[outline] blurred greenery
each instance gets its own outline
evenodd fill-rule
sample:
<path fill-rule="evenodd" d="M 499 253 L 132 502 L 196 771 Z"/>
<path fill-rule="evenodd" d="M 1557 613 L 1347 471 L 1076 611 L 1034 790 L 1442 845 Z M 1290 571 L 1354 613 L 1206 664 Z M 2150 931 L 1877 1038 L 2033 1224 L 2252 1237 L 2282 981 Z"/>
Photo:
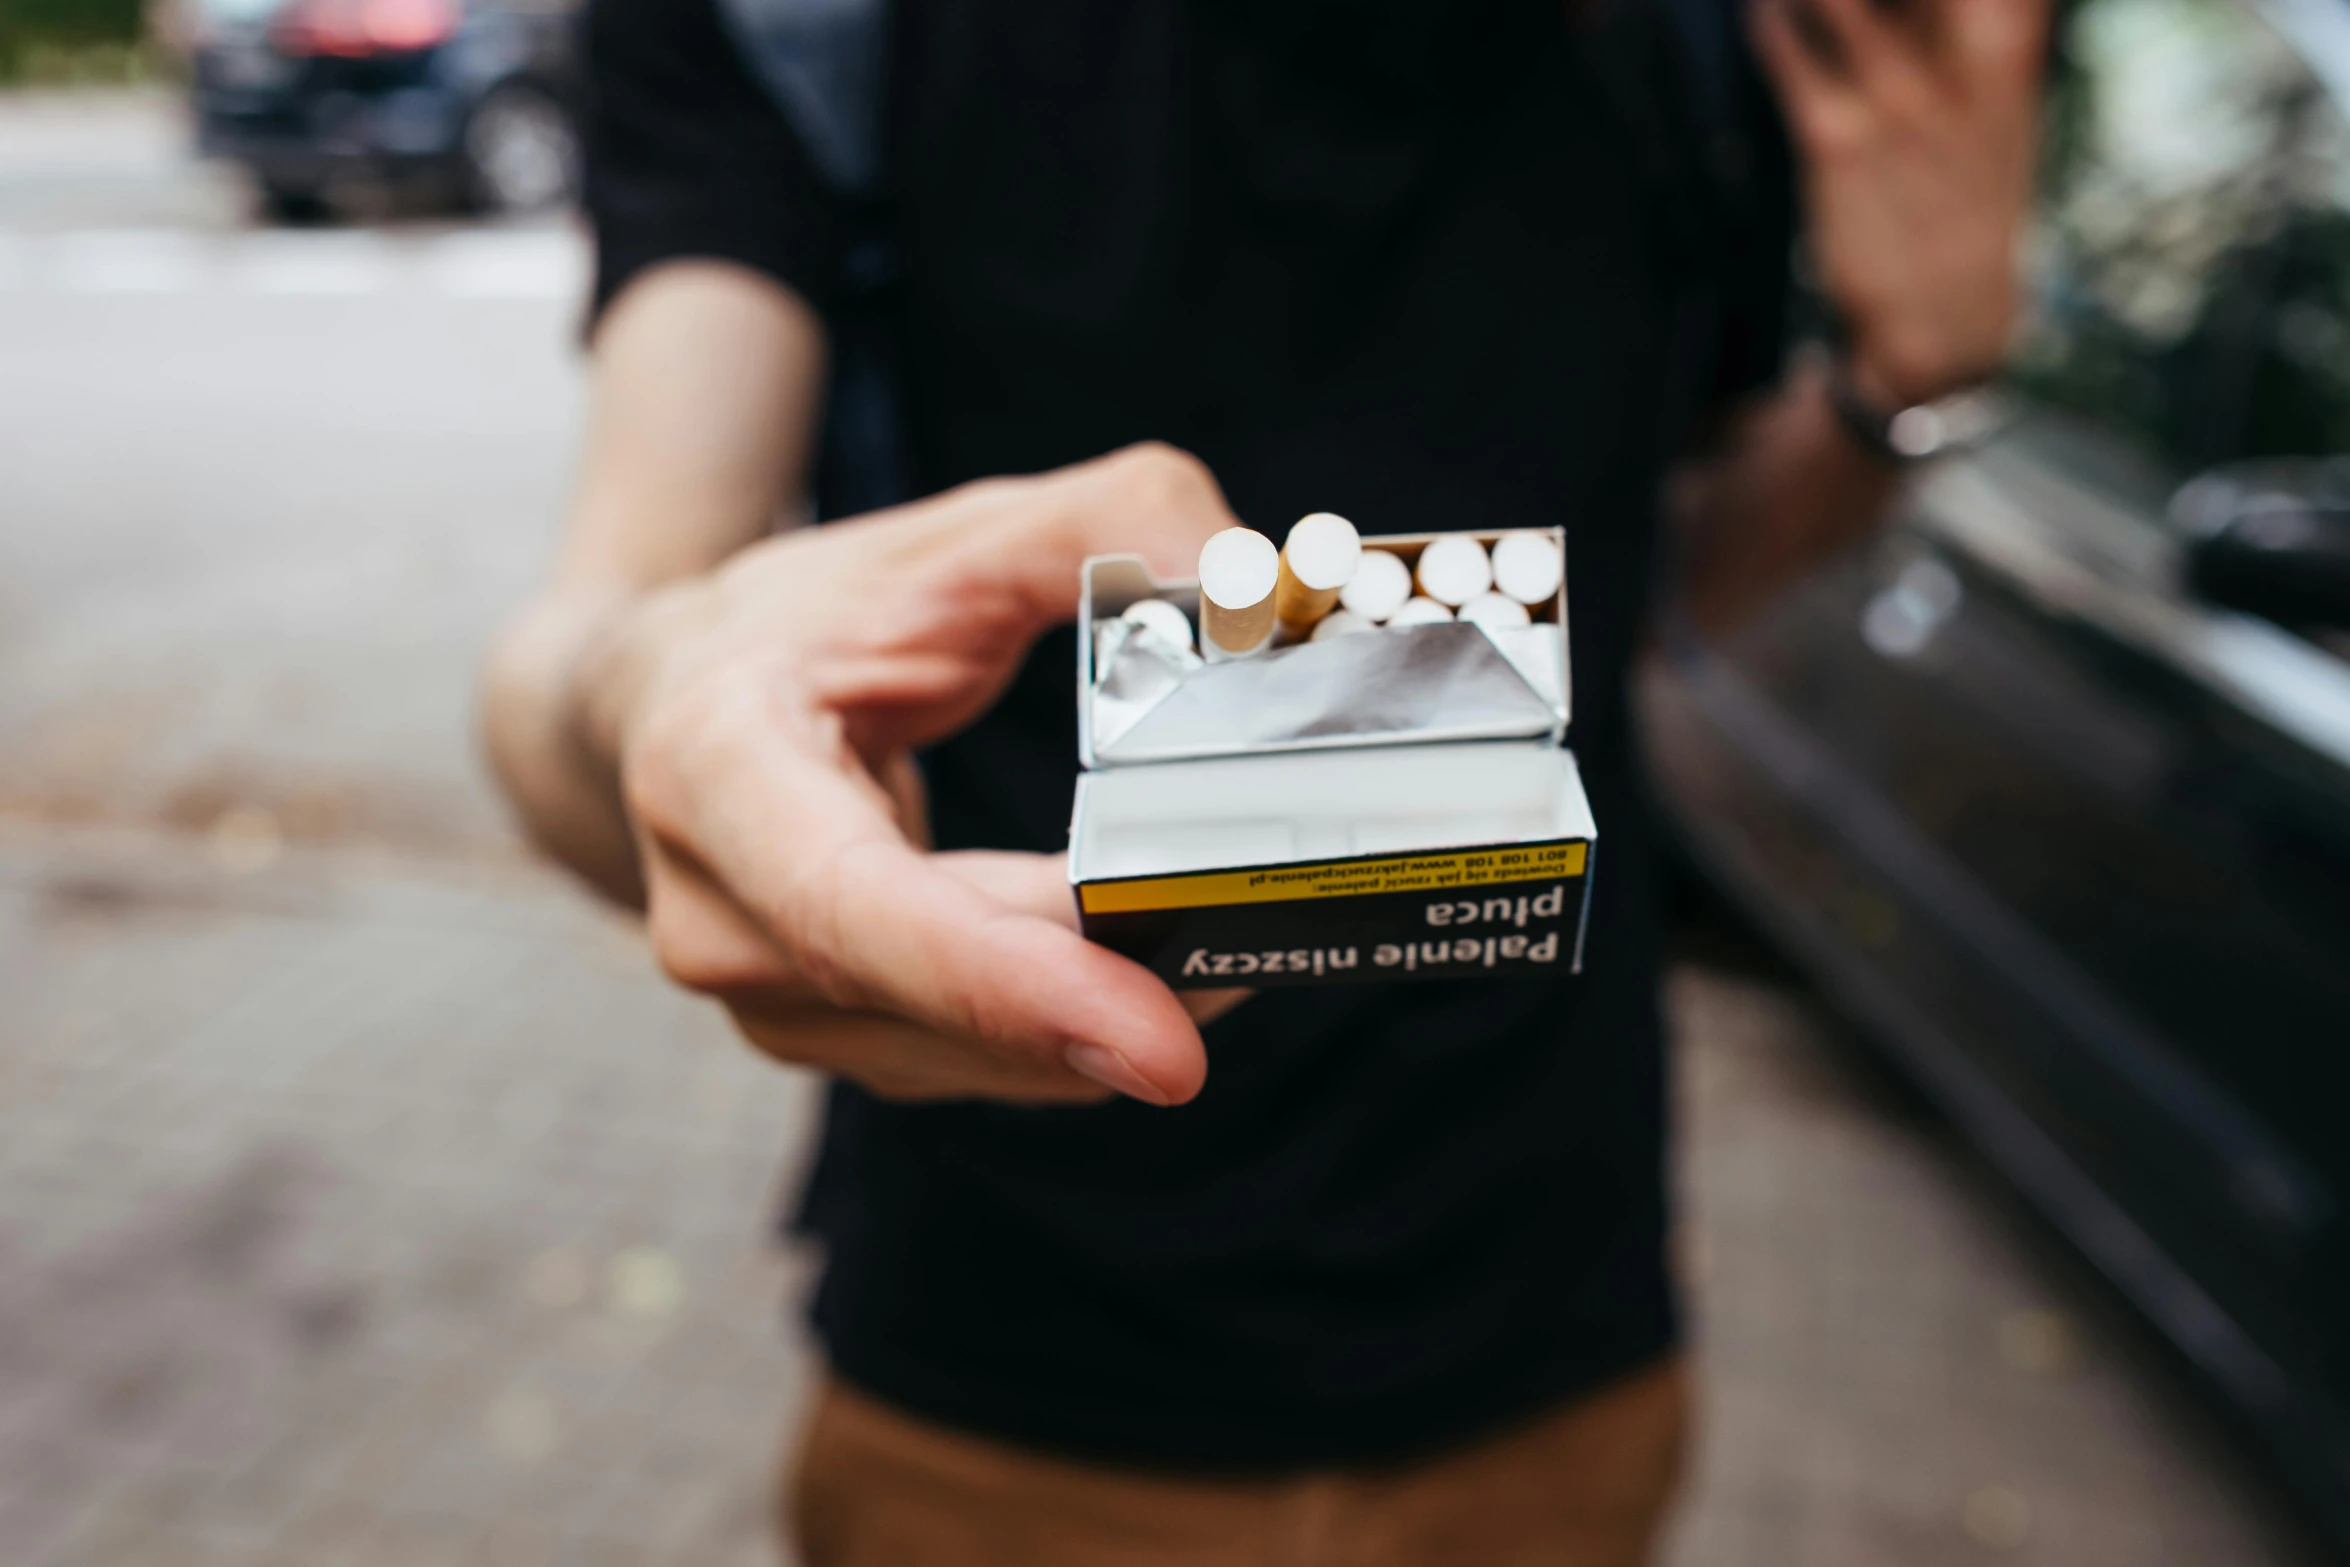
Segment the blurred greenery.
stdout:
<path fill-rule="evenodd" d="M 2035 241 L 2037 313 L 2014 378 L 2042 401 L 2086 418 L 2178 474 L 2249 456 L 2350 452 L 2350 127 L 2316 76 L 2288 43 L 2239 0 L 2085 0 L 2069 12 L 2049 108 L 2042 205 Z"/>
<path fill-rule="evenodd" d="M 143 80 L 155 73 L 154 55 L 144 42 L 144 8 L 142 0 L 0 0 L 0 83 L 78 84 Z"/>

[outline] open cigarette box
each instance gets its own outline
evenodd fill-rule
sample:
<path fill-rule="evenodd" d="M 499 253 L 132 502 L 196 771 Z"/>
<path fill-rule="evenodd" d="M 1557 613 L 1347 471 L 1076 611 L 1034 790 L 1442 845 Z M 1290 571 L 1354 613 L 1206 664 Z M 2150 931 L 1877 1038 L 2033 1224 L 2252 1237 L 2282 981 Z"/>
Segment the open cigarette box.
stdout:
<path fill-rule="evenodd" d="M 1197 583 L 1156 581 L 1138 556 L 1100 556 L 1083 566 L 1079 647 L 1080 776 L 1073 808 L 1069 863 L 1084 935 L 1147 966 L 1177 989 L 1533 974 L 1578 968 L 1596 830 L 1572 753 L 1562 747 L 1570 716 L 1564 586 L 1522 626 L 1489 627 L 1464 621 L 1389 628 L 1310 641 L 1223 663 L 1172 657 L 1166 643 L 1124 634 L 1120 616 L 1142 599 L 1164 599 L 1197 620 Z M 1435 534 L 1363 539 L 1412 563 Z"/>

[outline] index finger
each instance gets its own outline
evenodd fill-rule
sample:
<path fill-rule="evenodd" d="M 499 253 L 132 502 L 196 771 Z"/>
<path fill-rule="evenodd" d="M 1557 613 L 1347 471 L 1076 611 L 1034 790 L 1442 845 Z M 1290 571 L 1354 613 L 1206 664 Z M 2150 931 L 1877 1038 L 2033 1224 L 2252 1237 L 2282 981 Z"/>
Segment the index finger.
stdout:
<path fill-rule="evenodd" d="M 790 639 L 793 682 L 844 719 L 856 748 L 869 758 L 939 739 L 975 719 L 1000 693 L 1039 634 L 1074 617 L 1083 560 L 1098 554 L 1139 554 L 1161 577 L 1189 576 L 1203 542 L 1235 521 L 1204 464 L 1171 448 L 1147 444 L 1037 477 L 980 481 L 912 505 L 780 539 L 752 567 L 760 624 Z"/>
<path fill-rule="evenodd" d="M 1066 622 L 1074 612 L 1079 568 L 1088 556 L 1115 553 L 1141 554 L 1159 577 L 1187 577 L 1196 569 L 1200 547 L 1213 535 L 1237 523 L 1208 467 L 1193 456 L 1163 443 L 1144 442 L 1042 477 L 1050 496 L 1001 491 L 1001 503 L 1011 513 L 998 528 L 970 527 L 960 530 L 957 549 L 946 564 L 976 580 L 990 582 L 1022 598 L 1039 627 Z"/>
<path fill-rule="evenodd" d="M 713 801 L 708 837 L 738 896 L 776 935 L 818 990 L 837 1006 L 894 1013 L 1035 1064 L 1065 1064 L 1147 1102 L 1174 1105 L 1197 1095 L 1207 1064 L 1197 1029 L 1173 992 L 1141 966 L 1088 942 L 1060 922 L 997 901 L 914 850 L 851 781 L 790 746 L 762 737 L 736 783 Z M 747 780 L 758 780 L 755 800 L 741 796 Z"/>

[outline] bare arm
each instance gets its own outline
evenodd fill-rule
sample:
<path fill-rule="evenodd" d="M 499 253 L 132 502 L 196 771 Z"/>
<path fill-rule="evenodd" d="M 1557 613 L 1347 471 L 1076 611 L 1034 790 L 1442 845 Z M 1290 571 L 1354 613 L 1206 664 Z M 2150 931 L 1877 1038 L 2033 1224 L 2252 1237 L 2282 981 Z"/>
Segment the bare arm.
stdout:
<path fill-rule="evenodd" d="M 1801 164 L 1810 251 L 1848 330 L 1847 368 L 1858 391 L 1886 410 L 1935 399 L 1990 375 L 2003 360 L 2019 307 L 2017 248 L 2030 197 L 2049 0 L 1751 0 L 1751 30 L 1783 107 Z M 1863 449 L 1843 428 L 1827 397 L 1822 367 L 1802 365 L 1778 395 L 1736 415 L 1708 460 L 1686 473 L 1674 496 L 1684 542 L 1686 604 L 1701 626 L 1720 629 L 1877 524 L 1899 489 L 1899 472 Z"/>
<path fill-rule="evenodd" d="M 722 263 L 680 262 L 653 269 L 628 285 L 603 317 L 592 343 L 592 407 L 588 438 L 564 544 L 549 582 L 510 621 L 491 654 L 484 681 L 484 732 L 492 763 L 534 840 L 610 898 L 633 905 L 644 899 L 636 846 L 621 798 L 613 736 L 590 718 L 595 671 L 608 662 L 602 646 L 630 613 L 663 588 L 699 577 L 775 528 L 804 493 L 824 376 L 826 345 L 814 312 L 778 284 Z"/>

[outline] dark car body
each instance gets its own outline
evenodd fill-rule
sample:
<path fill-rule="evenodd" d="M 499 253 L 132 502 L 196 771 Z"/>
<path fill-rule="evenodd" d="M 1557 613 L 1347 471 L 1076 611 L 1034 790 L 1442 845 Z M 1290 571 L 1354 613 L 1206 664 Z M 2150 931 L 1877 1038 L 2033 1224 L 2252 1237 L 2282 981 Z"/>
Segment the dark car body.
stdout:
<path fill-rule="evenodd" d="M 2260 1428 L 2331 1529 L 2350 1543 L 2350 642 L 2315 599 L 2341 562 L 2312 564 L 2305 594 L 2266 616 L 2215 602 L 2197 552 L 2225 565 L 2245 552 L 2191 479 L 2264 457 L 2350 450 L 2350 7 L 2321 0 L 2271 12 L 2224 0 L 2087 0 L 2069 16 L 2037 242 L 2038 318 L 2006 397 L 2013 421 L 1986 445 L 1922 472 L 1890 531 L 1719 639 L 1676 634 L 1643 681 L 1652 763 L 1668 810 L 1699 869 L 1743 906 L 1947 1111 L 1955 1125 Z"/>
<path fill-rule="evenodd" d="M 200 150 L 248 166 L 270 203 L 290 215 L 347 181 L 431 187 L 464 204 L 493 209 L 552 205 L 572 193 L 578 173 L 574 121 L 582 92 L 573 0 L 471 0 L 443 5 L 387 0 L 393 24 L 370 35 L 363 21 L 368 0 L 327 0 L 317 7 L 271 0 L 202 0 L 191 32 L 191 86 Z M 354 19 L 331 27 L 301 25 L 306 14 L 338 8 Z"/>

